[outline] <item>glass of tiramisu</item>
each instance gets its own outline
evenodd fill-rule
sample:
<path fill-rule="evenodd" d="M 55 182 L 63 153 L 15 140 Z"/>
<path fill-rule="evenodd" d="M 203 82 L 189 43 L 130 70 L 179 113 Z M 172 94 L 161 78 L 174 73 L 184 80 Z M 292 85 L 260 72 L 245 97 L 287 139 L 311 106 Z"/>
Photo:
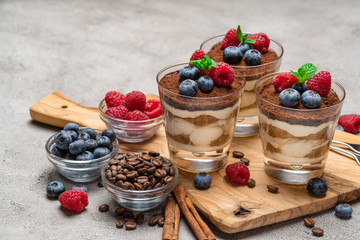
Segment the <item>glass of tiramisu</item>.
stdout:
<path fill-rule="evenodd" d="M 201 73 L 195 72 L 196 77 L 192 77 L 185 74 L 185 78 L 193 78 L 184 80 L 181 76 L 186 69 L 194 70 L 194 66 L 189 66 L 189 63 L 182 63 L 165 67 L 158 73 L 157 78 L 159 93 L 164 115 L 164 122 L 169 151 L 171 160 L 176 164 L 178 168 L 190 172 L 207 172 L 216 170 L 222 167 L 226 163 L 239 109 L 241 96 L 243 92 L 245 81 L 241 73 L 234 72 L 230 73 L 233 82 L 229 85 L 229 81 L 223 86 L 214 79 L 215 85 L 208 84 L 209 77 L 204 76 L 204 69 Z M 188 81 L 195 85 L 190 85 L 194 89 L 198 88 L 196 93 L 181 91 Z M 229 73 L 225 72 L 230 69 L 232 71 L 229 65 L 223 73 L 213 71 L 215 75 L 223 77 Z"/>
<path fill-rule="evenodd" d="M 265 171 L 274 178 L 282 182 L 293 184 L 306 184 L 310 178 L 320 177 L 323 173 L 331 142 L 333 138 L 339 116 L 345 96 L 345 90 L 339 83 L 332 81 L 329 73 L 324 71 L 319 73 L 314 76 L 306 76 L 300 72 L 299 79 L 292 74 L 288 73 L 274 73 L 263 77 L 256 83 L 255 88 L 262 145 L 265 158 Z"/>

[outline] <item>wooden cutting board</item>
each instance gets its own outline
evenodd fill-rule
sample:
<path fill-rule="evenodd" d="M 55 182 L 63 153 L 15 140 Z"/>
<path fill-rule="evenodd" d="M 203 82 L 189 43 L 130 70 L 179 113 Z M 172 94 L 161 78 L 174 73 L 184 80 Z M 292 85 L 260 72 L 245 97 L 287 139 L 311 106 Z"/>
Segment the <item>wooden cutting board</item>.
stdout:
<path fill-rule="evenodd" d="M 314 198 L 307 193 L 306 186 L 292 186 L 275 181 L 264 172 L 263 155 L 259 135 L 246 138 L 234 138 L 230 149 L 242 151 L 251 162 L 249 167 L 252 178 L 256 180 L 256 188 L 250 188 L 246 186 L 234 187 L 225 176 L 225 168 L 211 174 L 213 181 L 209 189 L 204 191 L 196 190 L 193 185 L 194 174 L 180 172 L 179 181 L 183 184 L 196 207 L 212 222 L 221 230 L 228 233 L 233 233 L 255 228 L 279 222 L 306 215 L 333 207 L 340 202 L 348 202 L 360 198 L 360 167 L 352 158 L 330 151 L 323 178 L 327 181 L 329 189 L 325 198 Z M 91 108 L 77 104 L 58 91 L 44 98 L 30 107 L 30 114 L 33 119 L 40 122 L 59 127 L 63 127 L 67 122 L 75 122 L 83 126 L 104 129 L 105 125 L 100 118 L 97 108 Z M 163 156 L 169 157 L 164 129 L 162 127 L 155 136 L 145 142 L 136 144 L 121 143 L 119 151 L 123 152 L 134 151 L 139 152 L 152 150 L 160 152 Z M 336 130 L 335 139 L 337 140 L 360 144 L 360 137 Z M 267 191 L 267 184 L 277 185 L 280 193 L 272 194 Z M 240 207 L 249 210 L 248 214 L 243 215 L 235 214 Z M 230 156 L 227 163 L 232 163 L 238 160 Z"/>

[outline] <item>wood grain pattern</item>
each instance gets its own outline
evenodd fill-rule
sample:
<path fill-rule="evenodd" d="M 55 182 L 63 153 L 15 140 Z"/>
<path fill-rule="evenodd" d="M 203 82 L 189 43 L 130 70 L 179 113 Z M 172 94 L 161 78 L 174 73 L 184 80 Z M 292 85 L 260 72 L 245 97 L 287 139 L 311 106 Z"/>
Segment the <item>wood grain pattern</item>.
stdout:
<path fill-rule="evenodd" d="M 306 186 L 298 186 L 288 185 L 275 181 L 264 172 L 263 155 L 259 135 L 246 138 L 234 138 L 230 149 L 242 151 L 251 162 L 249 168 L 252 176 L 256 181 L 256 188 L 248 188 L 247 186 L 235 187 L 225 178 L 225 168 L 211 174 L 213 179 L 212 185 L 208 190 L 202 191 L 195 189 L 193 185 L 194 174 L 181 172 L 178 180 L 186 187 L 188 195 L 196 207 L 220 229 L 228 233 L 233 233 L 255 228 L 279 222 L 313 213 L 333 207 L 339 202 L 347 202 L 360 198 L 360 168 L 354 160 L 338 153 L 330 151 L 323 178 L 328 182 L 329 189 L 325 198 L 314 198 L 307 193 Z M 60 92 L 54 92 L 29 108 L 32 119 L 51 125 L 62 127 L 68 122 L 76 122 L 83 126 L 103 129 L 105 126 L 99 118 L 98 110 L 77 104 L 66 97 Z M 125 152 L 132 151 L 140 152 L 152 150 L 160 152 L 163 156 L 169 157 L 164 129 L 162 127 L 154 137 L 140 144 L 121 143 L 119 151 Z M 336 130 L 335 139 L 337 140 L 360 144 L 360 137 Z M 279 194 L 270 194 L 265 187 L 269 184 L 279 186 Z M 241 207 L 248 209 L 251 213 L 237 216 L 233 213 Z M 230 156 L 227 163 L 239 161 Z"/>

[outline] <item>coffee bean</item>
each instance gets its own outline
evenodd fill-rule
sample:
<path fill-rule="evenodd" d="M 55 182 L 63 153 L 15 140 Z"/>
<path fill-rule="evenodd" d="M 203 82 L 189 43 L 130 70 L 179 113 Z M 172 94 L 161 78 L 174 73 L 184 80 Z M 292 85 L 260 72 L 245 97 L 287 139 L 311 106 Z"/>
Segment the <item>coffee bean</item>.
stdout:
<path fill-rule="evenodd" d="M 304 222 L 305 226 L 310 228 L 314 227 L 315 223 L 313 219 L 308 217 L 306 217 L 305 219 L 304 217 Z"/>
<path fill-rule="evenodd" d="M 316 227 L 314 227 L 313 229 L 312 227 L 312 232 L 314 236 L 319 236 L 317 237 L 323 236 L 324 232 L 324 230 L 320 228 Z"/>
<path fill-rule="evenodd" d="M 135 186 L 131 183 L 129 181 L 129 190 L 135 190 Z"/>
<path fill-rule="evenodd" d="M 163 227 L 165 221 L 164 217 L 160 217 L 158 221 L 158 226 Z"/>
<path fill-rule="evenodd" d="M 109 165 L 113 165 L 118 164 L 119 160 L 115 159 L 113 159 L 109 161 Z"/>
<path fill-rule="evenodd" d="M 244 157 L 244 153 L 243 153 L 239 151 L 233 151 L 233 157 L 238 158 L 243 158 Z"/>
<path fill-rule="evenodd" d="M 113 177 L 115 177 L 117 174 L 117 170 L 112 170 L 111 175 Z M 114 166 L 114 165 L 113 164 L 113 166 Z"/>
<path fill-rule="evenodd" d="M 129 163 L 131 166 L 135 166 L 139 164 L 141 162 L 139 160 L 135 160 L 133 161 L 129 161 Z"/>
<path fill-rule="evenodd" d="M 126 181 L 127 179 L 128 178 L 124 175 L 122 174 L 118 174 L 114 177 L 116 177 L 116 179 Z"/>
<path fill-rule="evenodd" d="M 163 176 L 162 173 L 163 172 L 159 169 L 157 169 L 154 174 L 155 177 L 159 179 L 160 178 Z"/>
<path fill-rule="evenodd" d="M 107 212 L 109 209 L 109 205 L 105 204 L 101 204 L 103 205 L 100 205 L 98 209 L 99 209 L 100 212 Z"/>
<path fill-rule="evenodd" d="M 169 174 L 172 176 L 176 175 L 175 174 L 175 170 L 174 167 L 171 167 L 170 170 Z"/>
<path fill-rule="evenodd" d="M 163 167 L 162 166 L 162 161 L 157 159 L 153 159 L 155 160 L 152 160 L 152 164 L 157 168 Z"/>
<path fill-rule="evenodd" d="M 150 226 L 154 226 L 158 223 L 160 216 L 156 214 L 157 215 L 152 215 L 149 219 L 148 223 Z"/>
<path fill-rule="evenodd" d="M 134 213 L 131 211 L 127 209 L 126 209 L 123 214 L 123 217 L 126 218 L 134 218 Z"/>
<path fill-rule="evenodd" d="M 153 174 L 155 173 L 156 169 L 156 167 L 152 166 L 154 167 L 150 167 L 148 170 L 148 173 Z"/>
<path fill-rule="evenodd" d="M 117 228 L 122 228 L 125 222 L 123 221 L 125 220 L 119 219 L 121 220 L 117 220 L 116 225 Z"/>
<path fill-rule="evenodd" d="M 155 185 L 153 188 L 155 189 L 161 187 L 161 182 L 159 182 L 156 184 Z"/>
<path fill-rule="evenodd" d="M 144 214 L 142 213 L 138 213 L 140 214 L 137 214 L 136 218 L 136 222 L 139 224 L 143 223 L 144 219 Z"/>
<path fill-rule="evenodd" d="M 147 168 L 145 167 L 143 168 L 141 168 L 137 170 L 137 171 L 139 175 L 143 174 L 147 172 Z"/>
<path fill-rule="evenodd" d="M 137 225 L 137 223 L 133 221 L 129 221 L 125 223 L 125 226 L 126 230 L 132 230 L 136 229 Z"/>
<path fill-rule="evenodd" d="M 153 157 L 157 157 L 161 154 L 160 153 L 153 151 L 149 151 L 149 153 L 148 154 Z"/>
<path fill-rule="evenodd" d="M 173 177 L 171 176 L 166 176 L 164 179 L 165 183 L 168 183 L 172 181 L 173 179 Z"/>
<path fill-rule="evenodd" d="M 135 169 L 139 169 L 145 167 L 145 164 L 143 162 L 138 164 L 135 166 Z"/>
<path fill-rule="evenodd" d="M 124 213 L 126 209 L 123 207 L 120 207 L 116 208 L 114 212 L 115 216 L 120 216 Z"/>
<path fill-rule="evenodd" d="M 245 165 L 248 166 L 249 166 L 250 160 L 249 160 L 246 158 L 242 158 L 241 162 Z"/>
<path fill-rule="evenodd" d="M 152 160 L 151 159 L 151 157 L 147 154 L 143 154 L 145 155 L 142 155 L 141 159 L 145 160 L 146 161 Z"/>
<path fill-rule="evenodd" d="M 120 184 L 120 187 L 126 190 L 127 189 L 129 189 L 129 182 L 124 182 Z"/>
<path fill-rule="evenodd" d="M 112 171 L 117 170 L 117 166 L 116 165 L 112 165 L 112 167 L 111 165 L 109 169 Z"/>
<path fill-rule="evenodd" d="M 278 189 L 279 191 L 278 187 L 271 185 L 267 185 L 267 188 L 270 193 L 278 193 Z"/>
<path fill-rule="evenodd" d="M 135 186 L 136 190 L 144 190 L 144 188 L 140 183 L 136 182 L 133 184 Z"/>
<path fill-rule="evenodd" d="M 254 179 L 250 178 L 247 183 L 247 186 L 250 188 L 254 188 L 256 185 L 256 183 Z"/>
<path fill-rule="evenodd" d="M 137 178 L 137 182 L 139 183 L 143 183 L 148 182 L 148 177 L 146 176 L 141 176 Z"/>
<path fill-rule="evenodd" d="M 132 179 L 136 177 L 136 173 L 138 172 L 132 171 L 126 174 L 126 178 Z"/>
<path fill-rule="evenodd" d="M 100 179 L 97 185 L 99 187 L 104 187 L 103 183 L 104 182 Z"/>

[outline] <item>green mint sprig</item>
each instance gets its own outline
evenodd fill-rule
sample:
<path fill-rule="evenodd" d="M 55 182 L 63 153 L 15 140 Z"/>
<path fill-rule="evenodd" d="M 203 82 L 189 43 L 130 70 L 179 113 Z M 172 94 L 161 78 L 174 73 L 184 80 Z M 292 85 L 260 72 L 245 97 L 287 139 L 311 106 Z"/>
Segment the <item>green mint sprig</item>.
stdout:
<path fill-rule="evenodd" d="M 205 55 L 203 59 L 198 60 L 194 60 L 190 61 L 190 64 L 194 65 L 196 67 L 200 70 L 204 70 L 209 71 L 211 67 L 216 67 L 216 62 L 208 57 L 210 56 Z"/>
<path fill-rule="evenodd" d="M 310 79 L 316 74 L 317 70 L 316 66 L 310 63 L 307 63 L 305 64 L 299 68 L 297 72 L 290 70 L 290 72 L 296 76 L 299 80 L 299 83 L 306 83 L 304 82 Z"/>
<path fill-rule="evenodd" d="M 247 39 L 249 35 L 250 34 L 243 34 L 241 28 L 239 24 L 237 28 L 236 35 L 237 39 L 241 42 L 239 43 L 243 42 L 248 44 L 252 43 L 250 44 L 254 44 L 256 41 L 251 39 Z"/>

